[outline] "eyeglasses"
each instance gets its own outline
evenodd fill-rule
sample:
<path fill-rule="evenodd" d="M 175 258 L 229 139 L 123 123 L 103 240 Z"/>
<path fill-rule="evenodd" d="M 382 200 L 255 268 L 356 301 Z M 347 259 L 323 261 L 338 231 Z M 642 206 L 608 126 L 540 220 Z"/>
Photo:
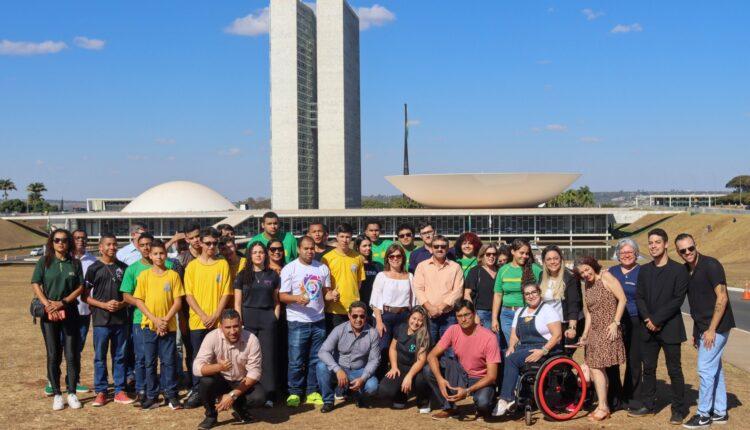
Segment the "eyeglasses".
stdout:
<path fill-rule="evenodd" d="M 68 239 L 66 238 L 54 238 L 53 241 L 56 244 L 63 243 L 67 243 Z"/>
<path fill-rule="evenodd" d="M 686 248 L 679 249 L 678 252 L 683 255 L 687 254 L 689 252 L 691 253 L 695 251 L 696 249 L 697 248 L 693 245 Z"/>
<path fill-rule="evenodd" d="M 388 257 L 389 261 L 391 259 L 402 259 L 403 257 L 402 255 L 398 254 L 391 254 L 393 255 L 389 255 Z"/>
<path fill-rule="evenodd" d="M 403 234 L 398 234 L 398 237 L 401 238 L 409 238 L 413 236 L 411 233 L 405 233 Z"/>
<path fill-rule="evenodd" d="M 74 240 L 86 240 L 86 237 L 84 236 L 74 236 Z"/>
<path fill-rule="evenodd" d="M 632 251 L 621 251 L 620 250 L 619 255 L 623 256 L 632 255 L 636 254 Z"/>
<path fill-rule="evenodd" d="M 215 247 L 218 245 L 218 241 L 203 241 L 202 244 L 209 248 Z"/>
<path fill-rule="evenodd" d="M 525 292 L 522 294 L 526 297 L 529 297 L 534 296 L 539 294 L 539 292 L 535 290 L 534 291 L 526 292 Z"/>
<path fill-rule="evenodd" d="M 350 318 L 355 319 L 355 320 L 362 319 L 364 320 L 366 317 L 366 315 L 354 314 L 350 314 Z"/>
<path fill-rule="evenodd" d="M 473 313 L 469 312 L 466 313 L 456 314 L 456 318 L 459 319 L 467 319 L 472 317 L 473 315 Z"/>
<path fill-rule="evenodd" d="M 433 249 L 440 250 L 444 250 L 448 248 L 448 245 L 438 245 L 434 244 L 432 245 Z"/>
<path fill-rule="evenodd" d="M 498 255 L 495 253 L 485 253 L 484 256 L 487 257 L 495 257 Z"/>
<path fill-rule="evenodd" d="M 269 250 L 269 252 L 281 252 L 283 249 L 283 247 L 270 247 Z"/>

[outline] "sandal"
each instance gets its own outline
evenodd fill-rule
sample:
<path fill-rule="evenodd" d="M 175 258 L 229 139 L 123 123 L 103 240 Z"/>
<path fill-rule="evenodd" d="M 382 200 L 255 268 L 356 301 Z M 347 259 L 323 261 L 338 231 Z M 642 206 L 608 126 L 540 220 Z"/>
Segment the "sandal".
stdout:
<path fill-rule="evenodd" d="M 601 409 L 597 408 L 587 417 L 591 421 L 601 421 L 605 419 L 610 418 L 611 412 L 609 411 L 605 411 Z"/>

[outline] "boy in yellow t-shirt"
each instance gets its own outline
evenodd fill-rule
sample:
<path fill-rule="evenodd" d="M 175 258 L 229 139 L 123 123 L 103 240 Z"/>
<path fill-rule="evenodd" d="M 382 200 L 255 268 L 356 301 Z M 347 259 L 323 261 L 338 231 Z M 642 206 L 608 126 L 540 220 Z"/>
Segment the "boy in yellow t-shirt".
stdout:
<path fill-rule="evenodd" d="M 325 310 L 326 314 L 326 323 L 328 332 L 338 325 L 348 321 L 348 307 L 352 303 L 361 299 L 359 291 L 361 283 L 365 278 L 364 262 L 361 256 L 350 247 L 353 230 L 349 224 L 343 223 L 336 228 L 336 248 L 325 254 L 321 261 L 330 269 L 334 300 L 326 302 Z"/>
<path fill-rule="evenodd" d="M 189 318 L 190 340 L 193 351 L 193 360 L 197 355 L 204 338 L 208 332 L 217 327 L 221 312 L 227 307 L 232 293 L 231 284 L 230 268 L 228 262 L 224 259 L 217 259 L 219 240 L 219 232 L 211 226 L 202 230 L 200 234 L 201 249 L 201 255 L 189 263 L 185 271 L 184 280 L 187 303 L 190 307 Z M 193 392 L 184 403 L 187 408 L 195 408 L 203 405 L 198 394 L 198 385 L 201 378 L 193 374 Z"/>
<path fill-rule="evenodd" d="M 161 241 L 155 240 L 151 245 L 150 258 L 153 266 L 149 269 L 144 271 L 138 276 L 136 288 L 133 294 L 137 306 L 143 314 L 142 322 L 146 377 L 146 397 L 141 404 L 142 410 L 159 407 L 158 397 L 160 386 L 164 393 L 171 409 L 182 409 L 177 396 L 176 341 L 177 324 L 175 315 L 181 307 L 184 290 L 179 274 L 165 266 L 167 256 L 165 246 Z M 161 384 L 157 380 L 157 357 L 161 364 Z"/>

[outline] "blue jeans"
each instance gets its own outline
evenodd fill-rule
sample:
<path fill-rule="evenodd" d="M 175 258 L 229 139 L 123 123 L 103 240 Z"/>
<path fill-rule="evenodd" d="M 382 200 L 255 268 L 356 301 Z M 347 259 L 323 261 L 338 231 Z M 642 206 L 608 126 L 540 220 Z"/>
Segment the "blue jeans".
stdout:
<path fill-rule="evenodd" d="M 516 311 L 506 307 L 501 307 L 500 314 L 500 324 L 501 330 L 505 339 L 505 343 L 500 345 L 507 345 L 509 344 L 512 331 L 512 322 Z"/>
<path fill-rule="evenodd" d="M 712 410 L 717 415 L 725 415 L 727 410 L 727 400 L 725 379 L 721 360 L 728 338 L 729 331 L 722 333 L 716 333 L 714 344 L 710 350 L 705 348 L 702 337 L 699 343 L 697 368 L 700 380 L 699 394 L 697 412 L 700 416 L 709 417 Z"/>
<path fill-rule="evenodd" d="M 316 371 L 319 360 L 318 353 L 326 337 L 325 320 L 321 320 L 317 322 L 311 323 L 288 321 L 288 390 L 290 395 L 302 395 L 306 379 L 306 389 L 305 393 L 310 394 L 318 391 L 318 380 L 316 376 Z M 305 369 L 307 374 L 305 379 Z"/>
<path fill-rule="evenodd" d="M 476 310 L 476 313 L 480 320 L 480 325 L 488 330 L 492 330 L 492 310 Z M 498 344 L 501 348 L 501 352 L 506 349 L 506 345 L 504 339 L 504 335 L 501 333 L 497 333 Z"/>
<path fill-rule="evenodd" d="M 430 333 L 432 341 L 436 343 L 449 327 L 457 323 L 454 313 L 452 311 L 430 319 Z"/>
<path fill-rule="evenodd" d="M 96 393 L 106 393 L 108 386 L 107 357 L 109 351 L 112 363 L 112 371 L 115 394 L 125 390 L 125 366 L 124 362 L 125 348 L 125 343 L 127 328 L 126 324 L 121 325 L 103 326 L 94 327 L 93 333 L 94 349 L 94 384 Z"/>
<path fill-rule="evenodd" d="M 520 373 L 520 369 L 526 364 L 525 360 L 531 353 L 532 349 L 540 348 L 537 346 L 523 346 L 519 344 L 516 349 L 512 354 L 505 358 L 505 362 L 503 372 L 503 376 L 501 389 L 499 397 L 507 401 L 511 401 L 515 400 L 515 393 L 514 393 Z"/>
<path fill-rule="evenodd" d="M 191 344 L 193 353 L 190 361 L 191 365 L 196 358 L 203 340 L 210 330 L 204 329 L 198 329 L 192 330 L 192 328 L 189 332 L 189 341 Z M 192 390 L 197 393 L 201 377 L 194 374 L 192 376 Z"/>
<path fill-rule="evenodd" d="M 133 369 L 135 381 L 135 389 L 138 394 L 143 394 L 146 390 L 146 377 L 145 358 L 143 332 L 140 323 L 132 325 L 131 339 L 134 356 L 134 369 Z"/>
<path fill-rule="evenodd" d="M 389 348 L 391 339 L 396 328 L 401 324 L 407 321 L 408 315 L 409 317 L 409 312 L 402 312 L 397 314 L 388 312 L 383 312 L 381 315 L 382 320 L 386 330 L 383 336 L 380 340 L 380 347 L 384 350 Z"/>
<path fill-rule="evenodd" d="M 318 360 L 316 372 L 324 403 L 334 404 L 334 393 L 337 386 L 337 380 L 336 373 L 328 369 L 324 362 Z M 343 390 L 342 394 L 350 393 L 356 399 L 373 397 L 377 392 L 378 386 L 378 379 L 374 376 L 370 376 L 366 381 L 362 389 L 357 392 L 351 392 L 348 390 Z M 355 369 L 350 369 L 342 368 L 346 374 L 349 382 L 362 376 L 365 368 Z"/>
<path fill-rule="evenodd" d="M 459 387 L 466 388 L 472 386 L 481 379 L 469 377 L 457 358 L 444 355 L 440 358 L 440 362 L 444 377 L 452 387 Z M 495 384 L 481 388 L 471 394 L 478 413 L 485 415 L 489 414 L 492 410 L 495 393 Z M 433 397 L 440 402 L 440 407 L 444 410 L 450 410 L 455 408 L 455 403 L 451 402 L 444 398 L 440 390 L 436 377 L 432 372 L 429 366 L 426 365 L 423 371 L 430 387 L 433 392 Z"/>
<path fill-rule="evenodd" d="M 156 399 L 161 388 L 167 398 L 173 398 L 177 396 L 176 355 L 176 332 L 170 332 L 163 336 L 159 336 L 148 328 L 143 328 L 142 333 L 146 372 L 146 394 L 149 399 Z M 160 382 L 157 378 L 157 357 L 161 364 Z"/>

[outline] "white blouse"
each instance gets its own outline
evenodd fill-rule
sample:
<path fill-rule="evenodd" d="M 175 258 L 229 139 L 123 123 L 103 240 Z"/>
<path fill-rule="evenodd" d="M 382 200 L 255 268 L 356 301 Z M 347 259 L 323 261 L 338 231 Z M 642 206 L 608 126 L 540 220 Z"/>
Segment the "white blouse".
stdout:
<path fill-rule="evenodd" d="M 375 309 L 383 310 L 384 306 L 395 307 L 412 307 L 416 305 L 416 296 L 413 290 L 413 276 L 410 272 L 408 279 L 393 279 L 387 276 L 385 272 L 381 272 L 376 275 L 373 286 L 370 303 L 370 306 Z"/>

